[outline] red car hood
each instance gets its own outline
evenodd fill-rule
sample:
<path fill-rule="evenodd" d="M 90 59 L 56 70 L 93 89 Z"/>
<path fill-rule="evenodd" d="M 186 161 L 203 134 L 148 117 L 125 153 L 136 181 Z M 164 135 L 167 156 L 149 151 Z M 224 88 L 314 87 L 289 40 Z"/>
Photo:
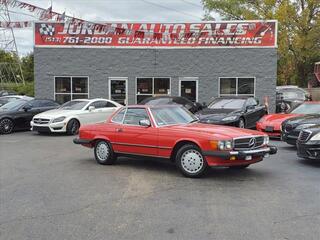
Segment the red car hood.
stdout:
<path fill-rule="evenodd" d="M 207 124 L 199 123 L 193 123 L 195 124 L 178 125 L 168 126 L 167 128 L 174 130 L 190 132 L 207 133 L 215 135 L 217 135 L 217 137 L 225 136 L 227 138 L 225 139 L 240 137 L 244 136 L 248 136 L 259 135 L 263 136 L 266 135 L 262 133 L 254 130 L 244 129 L 233 127 L 218 125 Z"/>
<path fill-rule="evenodd" d="M 270 114 L 266 115 L 259 121 L 265 125 L 272 126 L 279 125 L 284 121 L 287 119 L 298 116 L 302 115 L 300 114 Z"/>

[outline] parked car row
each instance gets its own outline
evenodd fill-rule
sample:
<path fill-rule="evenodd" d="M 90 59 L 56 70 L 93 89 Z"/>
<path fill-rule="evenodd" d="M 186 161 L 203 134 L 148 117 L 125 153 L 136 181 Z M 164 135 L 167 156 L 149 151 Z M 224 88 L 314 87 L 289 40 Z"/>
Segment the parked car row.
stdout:
<path fill-rule="evenodd" d="M 65 132 L 69 134 L 77 134 L 80 126 L 84 124 L 96 123 L 105 121 L 114 111 L 122 105 L 110 100 L 104 99 L 94 99 L 90 100 L 84 99 L 73 100 L 61 105 L 52 100 L 44 99 L 35 99 L 28 97 L 21 97 L 8 102 L 0 107 L 0 134 L 8 134 L 18 130 L 32 130 L 40 133 L 47 132 Z"/>
<path fill-rule="evenodd" d="M 269 114 L 265 116 L 258 121 L 256 126 L 257 130 L 263 132 L 267 133 L 271 137 L 275 137 L 279 138 L 283 141 L 291 145 L 297 146 L 298 154 L 301 157 L 308 159 L 320 159 L 320 136 L 319 132 L 320 128 L 320 102 L 314 101 L 309 101 L 301 104 L 287 113 Z"/>

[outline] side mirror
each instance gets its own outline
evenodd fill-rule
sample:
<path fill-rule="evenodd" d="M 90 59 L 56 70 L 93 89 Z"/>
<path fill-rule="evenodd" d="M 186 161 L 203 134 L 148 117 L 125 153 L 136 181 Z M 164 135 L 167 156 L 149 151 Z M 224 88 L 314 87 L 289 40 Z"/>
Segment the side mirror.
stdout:
<path fill-rule="evenodd" d="M 255 107 L 254 105 L 250 105 L 246 107 L 247 112 L 248 110 L 252 110 L 256 108 Z"/>
<path fill-rule="evenodd" d="M 207 103 L 205 102 L 203 102 L 202 105 L 203 108 L 207 107 Z"/>
<path fill-rule="evenodd" d="M 25 107 L 24 105 L 22 109 L 26 112 L 28 111 L 33 107 L 31 105 L 25 105 Z"/>
<path fill-rule="evenodd" d="M 140 120 L 139 123 L 140 126 L 149 127 L 151 126 L 151 124 L 149 120 L 147 119 L 142 119 L 144 120 Z"/>
<path fill-rule="evenodd" d="M 89 110 L 90 113 L 92 111 L 95 110 L 95 107 L 93 106 L 89 106 L 88 110 Z"/>

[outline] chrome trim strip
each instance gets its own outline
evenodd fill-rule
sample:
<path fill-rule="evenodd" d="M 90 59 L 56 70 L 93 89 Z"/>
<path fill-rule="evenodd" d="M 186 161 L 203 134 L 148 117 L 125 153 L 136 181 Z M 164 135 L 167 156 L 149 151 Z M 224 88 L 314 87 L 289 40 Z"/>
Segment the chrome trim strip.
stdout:
<path fill-rule="evenodd" d="M 119 145 L 130 146 L 142 147 L 151 148 L 166 149 L 173 149 L 170 147 L 161 146 L 147 145 L 137 144 L 123 143 L 115 142 L 111 142 L 111 144 Z"/>
<path fill-rule="evenodd" d="M 117 153 L 125 155 L 141 156 L 148 157 L 163 158 L 169 159 L 170 157 L 161 156 L 155 155 L 150 155 L 135 153 L 129 153 L 117 151 L 114 152 Z"/>

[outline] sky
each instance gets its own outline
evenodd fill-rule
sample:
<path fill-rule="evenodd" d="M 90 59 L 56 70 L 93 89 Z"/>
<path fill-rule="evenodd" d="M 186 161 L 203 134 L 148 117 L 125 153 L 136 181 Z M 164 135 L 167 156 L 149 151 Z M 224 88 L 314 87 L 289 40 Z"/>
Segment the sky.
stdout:
<path fill-rule="evenodd" d="M 90 21 L 132 21 L 173 22 L 200 22 L 204 15 L 204 12 L 201 0 L 117 0 L 52 0 L 53 11 L 60 13 L 66 12 L 66 15 L 72 16 Z M 32 27 L 27 29 L 15 29 L 14 32 L 16 39 L 19 55 L 25 55 L 33 51 L 33 31 Z M 11 21 L 16 21 L 37 20 L 37 18 L 31 13 L 26 10 L 14 9 L 10 9 L 10 13 Z M 51 4 L 51 0 L 25 0 L 24 2 L 32 4 L 47 9 Z M 218 19 L 219 17 L 212 14 L 214 18 Z"/>

